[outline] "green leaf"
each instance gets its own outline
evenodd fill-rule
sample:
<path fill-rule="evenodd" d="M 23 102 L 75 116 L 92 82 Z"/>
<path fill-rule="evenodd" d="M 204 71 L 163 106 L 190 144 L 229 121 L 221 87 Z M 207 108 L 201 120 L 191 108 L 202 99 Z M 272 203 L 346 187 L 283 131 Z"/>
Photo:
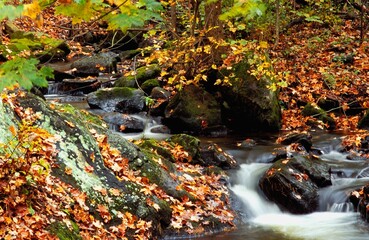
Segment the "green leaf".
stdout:
<path fill-rule="evenodd" d="M 17 57 L 0 65 L 0 89 L 2 90 L 6 87 L 14 86 L 17 82 L 23 89 L 30 90 L 33 86 L 46 87 L 48 86 L 47 78 L 53 78 L 53 70 L 48 67 L 42 67 L 39 71 L 36 65 L 40 62 L 35 58 L 28 59 Z"/>
<path fill-rule="evenodd" d="M 0 15 L 0 21 L 6 19 L 13 20 L 18 17 L 20 17 L 23 11 L 23 6 L 21 5 L 17 6 L 9 5 L 5 5 L 5 1 L 0 0 L 0 10 L 1 8 Z"/>

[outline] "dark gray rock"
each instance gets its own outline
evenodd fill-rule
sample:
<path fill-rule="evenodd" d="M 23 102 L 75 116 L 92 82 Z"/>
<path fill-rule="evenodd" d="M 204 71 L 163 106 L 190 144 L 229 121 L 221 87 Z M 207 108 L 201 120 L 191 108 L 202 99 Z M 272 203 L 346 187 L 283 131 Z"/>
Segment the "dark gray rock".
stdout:
<path fill-rule="evenodd" d="M 145 99 L 144 92 L 138 89 L 135 89 L 123 87 L 113 87 L 115 88 L 110 88 L 98 90 L 97 92 L 93 92 L 87 95 L 87 101 L 91 108 L 99 108 L 104 110 L 108 112 L 112 112 L 114 111 L 124 113 L 137 113 L 143 111 L 145 108 Z"/>
<path fill-rule="evenodd" d="M 297 156 L 291 159 L 282 159 L 274 163 L 266 172 L 259 181 L 259 186 L 266 196 L 269 199 L 277 204 L 283 209 L 292 213 L 301 214 L 310 213 L 318 209 L 319 199 L 318 189 L 332 184 L 331 183 L 328 165 L 318 159 L 313 160 L 308 157 Z"/>
<path fill-rule="evenodd" d="M 110 112 L 103 115 L 103 119 L 108 123 L 113 126 L 117 126 L 117 130 L 123 132 L 140 132 L 144 130 L 146 122 L 146 119 L 142 117 L 114 112 Z"/>
<path fill-rule="evenodd" d="M 75 74 L 79 76 L 97 76 L 100 72 L 109 73 L 116 72 L 117 70 L 117 63 L 119 59 L 118 55 L 112 52 L 102 52 L 95 55 L 79 59 L 71 64 L 71 68 L 76 68 Z"/>
<path fill-rule="evenodd" d="M 203 159 L 205 167 L 206 166 L 215 166 L 219 167 L 223 169 L 231 169 L 239 167 L 236 160 L 230 155 L 217 145 L 217 144 L 213 143 L 201 149 L 201 158 Z"/>

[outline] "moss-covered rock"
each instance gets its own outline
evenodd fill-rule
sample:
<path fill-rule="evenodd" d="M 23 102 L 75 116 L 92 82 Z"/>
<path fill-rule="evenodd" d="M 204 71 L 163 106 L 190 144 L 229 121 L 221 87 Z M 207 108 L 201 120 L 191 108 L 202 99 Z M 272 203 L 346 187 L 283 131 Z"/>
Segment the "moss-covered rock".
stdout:
<path fill-rule="evenodd" d="M 61 140 L 56 143 L 57 151 L 56 164 L 52 171 L 53 175 L 70 184 L 85 193 L 89 199 L 89 203 L 90 211 L 99 219 L 99 215 L 96 210 L 97 204 L 108 205 L 113 219 L 117 217 L 113 214 L 119 211 L 127 211 L 138 215 L 140 218 L 155 222 L 153 232 L 157 231 L 160 226 L 159 222 L 169 222 L 167 213 L 171 209 L 164 204 L 162 209 L 156 210 L 147 204 L 147 197 L 141 192 L 142 186 L 134 182 L 118 179 L 111 169 L 108 169 L 105 165 L 98 145 L 91 132 L 98 131 L 105 133 L 108 131 L 98 118 L 93 117 L 89 114 L 85 114 L 70 106 L 62 107 L 48 106 L 48 104 L 39 98 L 30 94 L 23 98 L 19 98 L 19 103 L 24 109 L 30 108 L 39 113 L 41 117 L 37 122 L 39 127 L 45 129 L 52 134 L 59 136 Z M 125 156 L 136 159 L 140 156 L 136 147 L 131 143 L 116 135 L 110 135 L 114 137 L 111 142 L 120 144 L 120 148 Z M 118 189 L 125 194 L 119 196 L 113 195 L 108 191 L 104 193 L 95 189 L 113 189 Z M 161 202 L 154 196 L 150 196 L 153 202 Z M 92 171 L 86 171 L 86 167 L 94 170 Z M 67 170 L 71 173 L 66 174 Z"/>
<path fill-rule="evenodd" d="M 312 104 L 308 103 L 304 108 L 302 111 L 303 116 L 311 116 L 321 121 L 325 124 L 326 124 L 328 129 L 334 129 L 335 127 L 335 122 L 333 118 L 329 116 L 328 116 L 327 112 L 322 109 L 319 107 Z"/>
<path fill-rule="evenodd" d="M 4 145 L 10 140 L 6 137 L 11 135 L 20 118 L 38 115 L 31 124 L 55 137 L 52 149 L 55 153 L 55 159 L 50 157 L 52 183 L 64 183 L 57 188 L 63 190 L 66 196 L 71 196 L 59 211 L 57 203 L 52 205 L 58 211 L 53 215 L 48 210 L 45 224 L 51 233 L 61 239 L 80 239 L 80 233 L 82 237 L 91 236 L 97 232 L 86 228 L 86 223 L 93 222 L 95 228 L 105 237 L 116 233 L 115 229 L 126 228 L 122 234 L 129 239 L 133 239 L 141 223 L 148 226 L 139 230 L 147 238 L 157 238 L 167 229 L 175 230 L 172 224 L 174 219 L 181 220 L 189 216 L 180 216 L 184 209 L 197 215 L 207 223 L 202 226 L 202 221 L 192 221 L 191 226 L 201 229 L 217 226 L 217 230 L 225 228 L 233 225 L 233 215 L 228 205 L 227 189 L 221 179 L 223 173 L 218 171 L 211 171 L 194 163 L 199 154 L 199 140 L 187 135 L 177 135 L 166 141 L 142 140 L 135 145 L 116 133 L 111 133 L 99 118 L 84 111 L 80 111 L 69 105 L 49 104 L 34 94 L 18 94 L 14 110 L 9 104 L 0 105 L 0 113 L 5 114 L 0 116 L 4 123 L 0 128 L 0 132 L 4 134 L 4 138 L 0 138 Z M 52 195 L 48 192 L 41 196 L 47 196 L 48 202 Z M 27 114 L 19 113 L 27 108 Z M 60 191 L 53 188 L 49 191 Z M 37 114 L 31 116 L 32 111 Z M 196 208 L 203 209 L 197 212 Z M 180 227 L 186 230 L 186 226 Z"/>
<path fill-rule="evenodd" d="M 115 87 L 138 87 L 137 84 L 141 86 L 144 82 L 145 80 L 152 79 L 156 77 L 160 74 L 161 70 L 161 68 L 156 64 L 146 66 L 136 69 L 136 72 L 132 72 L 130 76 L 125 76 L 116 80 L 114 84 Z"/>
<path fill-rule="evenodd" d="M 174 97 L 170 99 L 165 111 L 165 119 L 163 120 L 164 124 L 168 126 L 173 133 L 177 133 L 188 132 L 192 134 L 201 134 L 201 132 L 207 128 L 219 125 L 222 123 L 221 116 L 221 110 L 220 106 L 216 100 L 215 97 L 201 88 L 193 85 L 190 85 L 185 87 L 182 91 L 178 92 Z"/>
<path fill-rule="evenodd" d="M 91 108 L 99 108 L 104 110 L 108 112 L 112 112 L 115 111 L 125 113 L 135 113 L 143 111 L 146 105 L 145 100 L 144 92 L 142 90 L 125 87 L 114 87 L 112 88 L 107 88 L 96 91 L 98 92 L 93 92 L 87 95 L 87 101 Z"/>
<path fill-rule="evenodd" d="M 142 85 L 141 84 L 141 88 L 147 95 L 151 95 L 150 94 L 153 88 L 161 86 L 160 85 L 160 84 L 158 80 L 156 79 L 149 79 L 145 81 L 144 81 Z"/>
<path fill-rule="evenodd" d="M 272 83 L 266 76 L 259 80 L 258 80 L 249 73 L 250 67 L 246 60 L 239 63 L 233 66 L 233 70 L 224 70 L 221 74 L 221 76 L 229 76 L 230 80 L 231 86 L 221 86 L 219 90 L 222 94 L 223 108 L 222 115 L 224 120 L 231 129 L 245 131 L 254 130 L 279 130 L 281 126 L 281 112 L 278 100 L 278 92 L 272 90 L 267 87 Z"/>

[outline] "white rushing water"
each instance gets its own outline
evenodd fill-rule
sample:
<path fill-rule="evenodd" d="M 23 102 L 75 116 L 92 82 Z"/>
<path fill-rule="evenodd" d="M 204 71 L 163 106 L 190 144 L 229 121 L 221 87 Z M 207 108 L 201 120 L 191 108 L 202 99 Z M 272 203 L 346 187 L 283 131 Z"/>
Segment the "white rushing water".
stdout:
<path fill-rule="evenodd" d="M 369 239 L 369 233 L 361 229 L 359 217 L 357 213 L 353 212 L 353 208 L 351 203 L 346 202 L 346 198 L 343 193 L 353 186 L 362 184 L 369 179 L 347 179 L 333 180 L 333 185 L 320 191 L 322 205 L 326 205 L 326 209 L 322 211 L 304 215 L 295 215 L 282 212 L 277 205 L 266 200 L 264 196 L 258 191 L 258 181 L 261 175 L 271 164 L 251 163 L 249 164 L 242 164 L 240 169 L 237 173 L 236 183 L 231 187 L 232 191 L 243 201 L 248 223 L 252 226 L 266 229 L 266 230 L 279 233 L 289 239 L 324 240 L 332 239 L 337 240 L 354 240 Z"/>

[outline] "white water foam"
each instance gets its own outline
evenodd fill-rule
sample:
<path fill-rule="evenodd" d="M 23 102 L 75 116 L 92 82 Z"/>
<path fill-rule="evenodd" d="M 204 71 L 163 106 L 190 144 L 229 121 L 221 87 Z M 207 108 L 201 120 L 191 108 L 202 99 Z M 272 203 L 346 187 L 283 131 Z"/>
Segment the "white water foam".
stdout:
<path fill-rule="evenodd" d="M 231 188 L 242 201 L 244 203 L 248 217 L 247 222 L 258 227 L 266 228 L 273 231 L 279 232 L 289 238 L 294 238 L 310 240 L 325 240 L 329 239 L 342 240 L 365 240 L 369 239 L 369 233 L 361 229 L 358 222 L 360 222 L 358 214 L 350 211 L 352 210 L 349 203 L 341 202 L 332 205 L 328 211 L 302 215 L 295 215 L 282 212 L 277 205 L 266 200 L 263 195 L 258 192 L 258 182 L 261 175 L 267 170 L 270 164 L 251 163 L 253 164 L 242 164 L 240 169 L 237 174 L 236 184 Z M 337 181 L 334 181 L 334 189 L 338 185 L 352 183 L 352 180 Z"/>

